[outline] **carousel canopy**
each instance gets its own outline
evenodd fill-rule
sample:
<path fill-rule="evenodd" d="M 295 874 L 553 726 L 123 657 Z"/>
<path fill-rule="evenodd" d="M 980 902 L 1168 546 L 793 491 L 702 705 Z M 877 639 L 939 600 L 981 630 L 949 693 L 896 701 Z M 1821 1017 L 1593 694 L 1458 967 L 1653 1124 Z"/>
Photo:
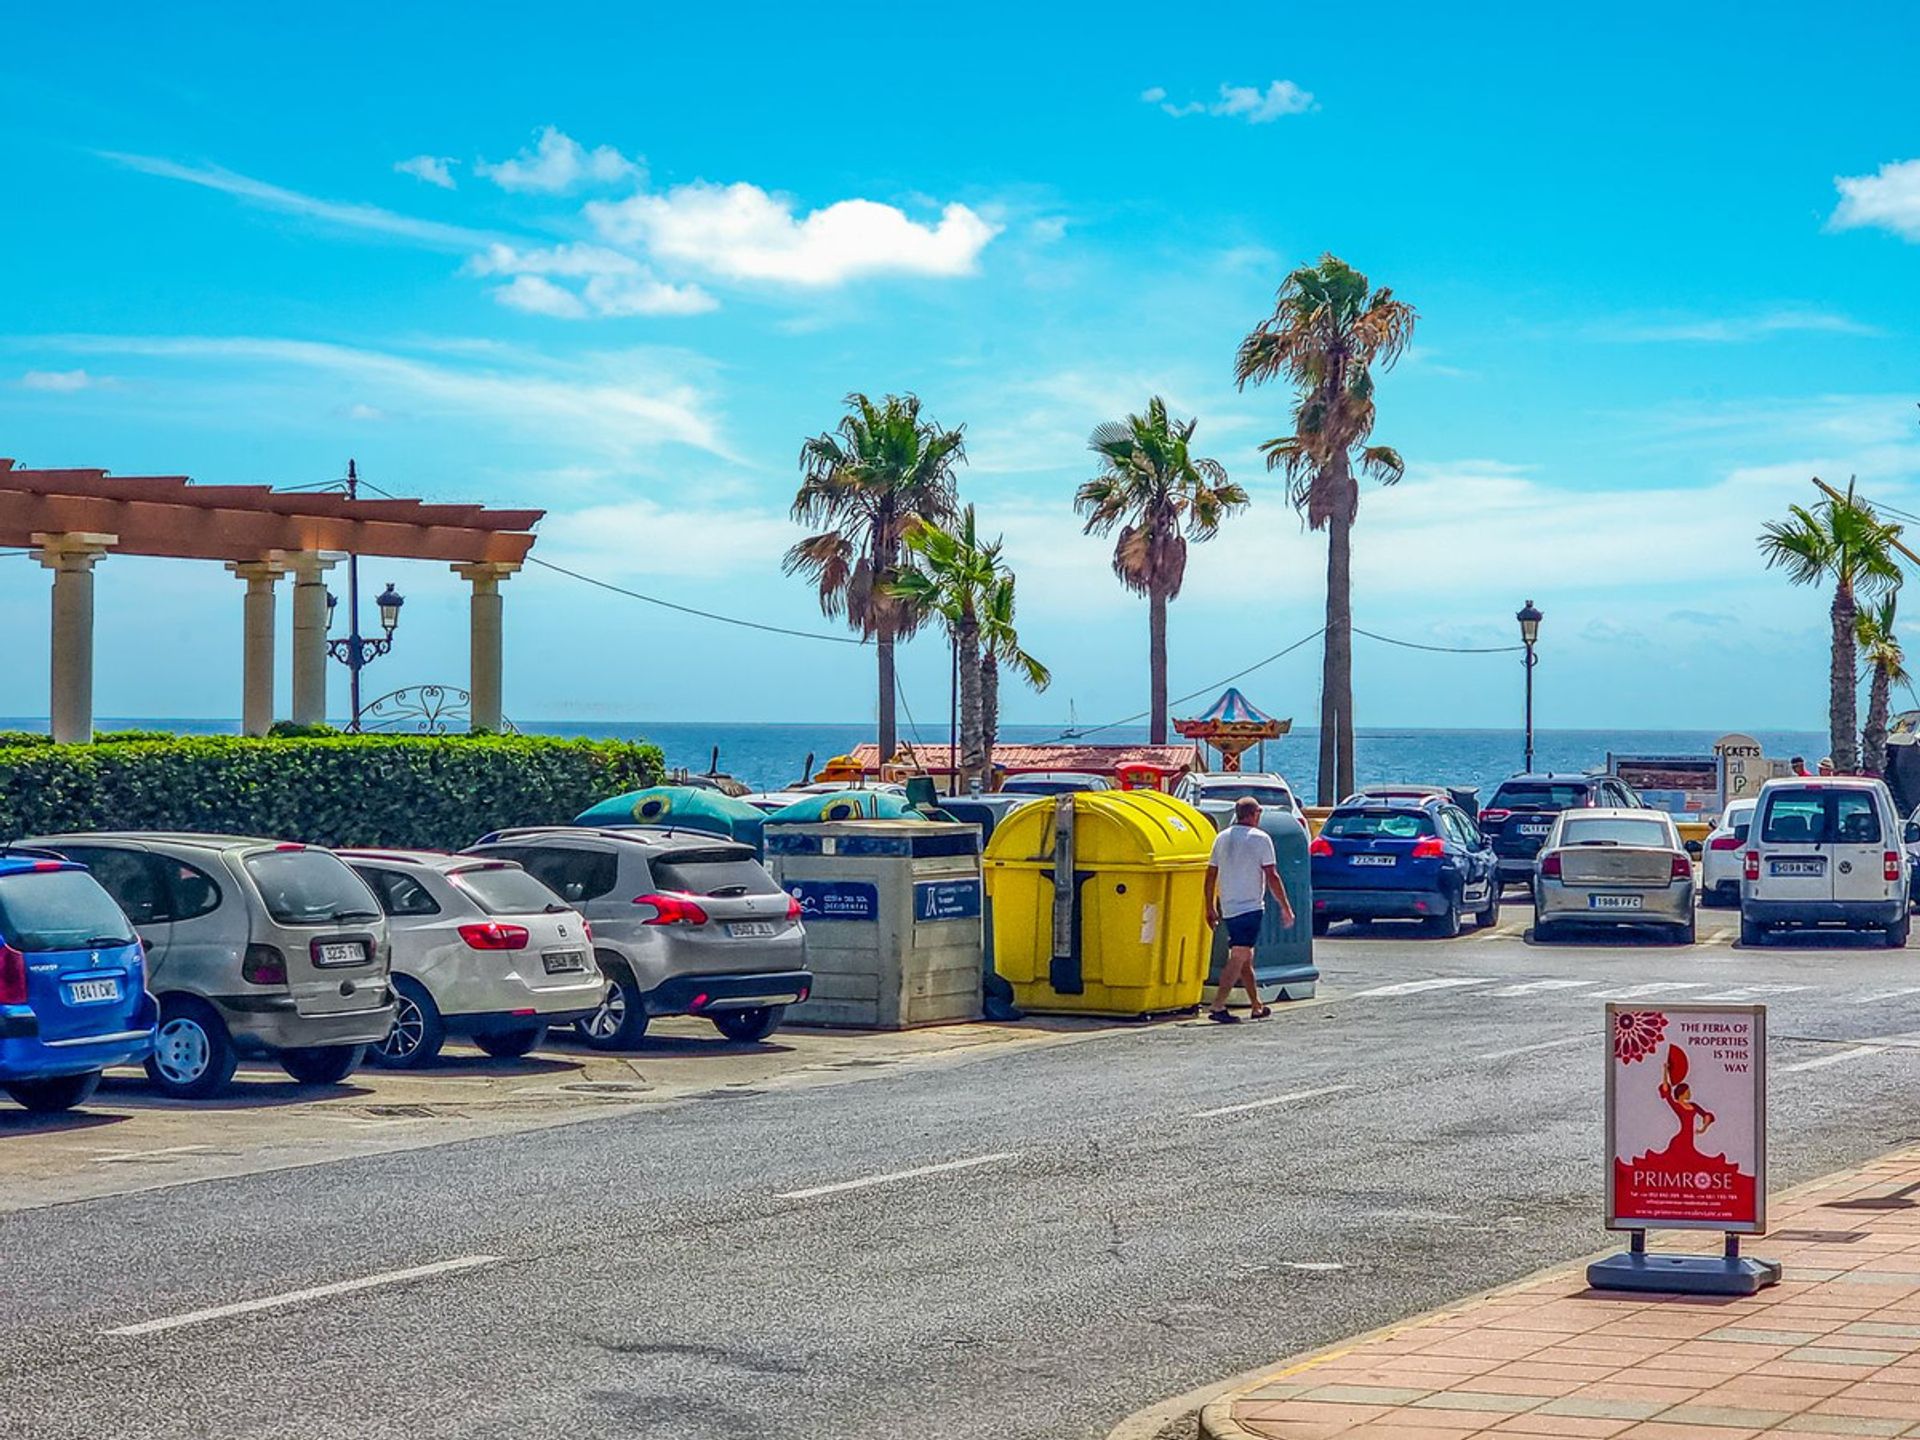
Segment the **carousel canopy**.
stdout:
<path fill-rule="evenodd" d="M 1218 735 L 1272 738 L 1288 732 L 1292 722 L 1272 717 L 1252 704 L 1237 688 L 1229 687 L 1205 712 L 1191 720 L 1175 720 L 1174 725 L 1177 732 L 1190 738 L 1211 738 Z"/>

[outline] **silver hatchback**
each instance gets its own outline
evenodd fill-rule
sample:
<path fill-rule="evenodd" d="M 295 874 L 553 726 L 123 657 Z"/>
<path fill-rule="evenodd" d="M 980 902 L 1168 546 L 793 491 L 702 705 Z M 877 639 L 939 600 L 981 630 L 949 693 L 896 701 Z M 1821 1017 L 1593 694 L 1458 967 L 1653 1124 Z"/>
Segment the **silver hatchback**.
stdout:
<path fill-rule="evenodd" d="M 1696 937 L 1696 883 L 1692 861 L 1668 813 L 1651 809 L 1593 808 L 1563 811 L 1556 819 L 1536 859 L 1534 939 L 1547 941 L 1567 922 L 1664 926 L 1680 944 L 1693 944 Z"/>
<path fill-rule="evenodd" d="M 749 847 L 701 832 L 642 827 L 614 829 L 555 827 L 496 832 L 463 853 L 518 863 L 581 913 L 593 928 L 594 954 L 609 983 L 605 1003 L 578 1027 L 586 1044 L 606 1050 L 636 1047 L 653 1016 L 692 1014 L 708 1018 L 730 1040 L 762 1040 L 782 1022 L 787 1006 L 803 1001 L 812 989 L 798 904 L 782 891 Z"/>

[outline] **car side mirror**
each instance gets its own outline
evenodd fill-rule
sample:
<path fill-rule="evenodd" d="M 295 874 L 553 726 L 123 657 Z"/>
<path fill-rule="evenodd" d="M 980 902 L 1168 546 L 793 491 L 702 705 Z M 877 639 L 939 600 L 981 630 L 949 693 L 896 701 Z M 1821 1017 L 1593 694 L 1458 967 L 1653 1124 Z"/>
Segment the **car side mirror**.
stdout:
<path fill-rule="evenodd" d="M 1920 844 L 1920 821 L 1909 820 L 1905 825 L 1903 833 L 1905 844 Z"/>

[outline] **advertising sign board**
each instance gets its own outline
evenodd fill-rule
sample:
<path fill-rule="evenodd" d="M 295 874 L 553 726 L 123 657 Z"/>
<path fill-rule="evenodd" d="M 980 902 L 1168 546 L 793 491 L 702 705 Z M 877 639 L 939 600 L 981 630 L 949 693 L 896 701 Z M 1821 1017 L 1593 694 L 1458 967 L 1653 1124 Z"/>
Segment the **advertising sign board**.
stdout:
<path fill-rule="evenodd" d="M 1674 1004 L 1653 1008 L 1613 1003 L 1606 1006 L 1610 1044 L 1606 1092 L 1606 1226 L 1611 1229 L 1705 1229 L 1760 1235 L 1766 1227 L 1765 1006 L 1755 1005 Z"/>
<path fill-rule="evenodd" d="M 1732 733 L 1722 737 L 1713 745 L 1713 753 L 1720 766 L 1720 806 L 1756 795 L 1766 779 L 1785 772 L 1786 762 L 1765 758 L 1760 742 L 1750 735 Z"/>

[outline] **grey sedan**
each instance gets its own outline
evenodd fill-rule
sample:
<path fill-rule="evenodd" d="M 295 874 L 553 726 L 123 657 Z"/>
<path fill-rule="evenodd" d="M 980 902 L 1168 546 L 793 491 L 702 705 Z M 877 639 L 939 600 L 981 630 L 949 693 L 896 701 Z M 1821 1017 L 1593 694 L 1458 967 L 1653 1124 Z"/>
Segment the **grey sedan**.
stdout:
<path fill-rule="evenodd" d="M 1557 818 L 1537 858 L 1534 884 L 1535 940 L 1549 940 L 1568 922 L 1662 926 L 1680 943 L 1695 942 L 1696 886 L 1693 864 L 1669 815 L 1648 809 L 1594 808 L 1565 811 Z"/>

